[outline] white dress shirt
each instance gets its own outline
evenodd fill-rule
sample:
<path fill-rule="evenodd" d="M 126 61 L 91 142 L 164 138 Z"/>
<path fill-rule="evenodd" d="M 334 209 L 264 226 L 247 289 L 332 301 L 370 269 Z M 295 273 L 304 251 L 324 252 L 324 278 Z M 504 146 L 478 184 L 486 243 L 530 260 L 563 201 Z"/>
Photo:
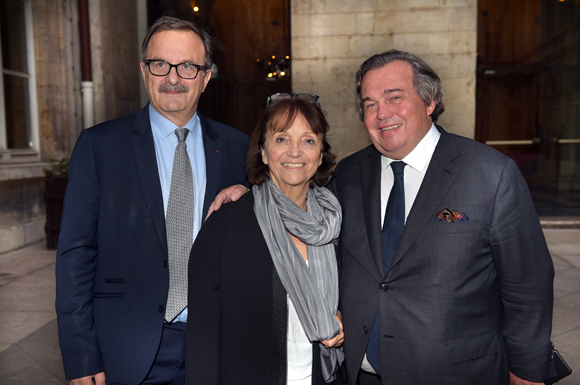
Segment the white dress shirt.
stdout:
<path fill-rule="evenodd" d="M 406 157 L 401 160 L 408 165 L 404 168 L 405 217 L 405 221 L 411 209 L 420 188 L 436 146 L 441 135 L 433 124 L 430 130 L 410 153 Z M 389 166 L 394 160 L 381 155 L 381 217 L 384 222 L 386 208 L 392 187 L 394 183 L 394 175 L 392 170 Z"/>
<path fill-rule="evenodd" d="M 406 157 L 401 160 L 408 165 L 404 168 L 405 219 L 406 220 L 418 193 L 435 149 L 441 134 L 433 124 L 428 132 L 412 151 Z M 381 155 L 381 215 L 382 221 L 384 221 L 385 213 L 391 190 L 394 184 L 394 175 L 390 165 L 394 160 Z M 364 371 L 376 374 L 376 372 L 368 361 L 365 353 L 361 367 Z"/>
<path fill-rule="evenodd" d="M 288 305 L 288 321 L 287 344 L 287 384 L 298 385 L 310 385 L 312 381 L 312 344 L 309 340 L 302 326 L 296 310 L 288 295 L 287 301 Z"/>
<path fill-rule="evenodd" d="M 287 385 L 310 385 L 312 374 L 312 360 L 313 356 L 312 349 L 312 344 L 309 340 L 303 328 L 295 308 L 288 294 L 287 296 L 288 314 L 287 347 Z M 306 264 L 309 265 L 308 260 L 306 260 Z"/>

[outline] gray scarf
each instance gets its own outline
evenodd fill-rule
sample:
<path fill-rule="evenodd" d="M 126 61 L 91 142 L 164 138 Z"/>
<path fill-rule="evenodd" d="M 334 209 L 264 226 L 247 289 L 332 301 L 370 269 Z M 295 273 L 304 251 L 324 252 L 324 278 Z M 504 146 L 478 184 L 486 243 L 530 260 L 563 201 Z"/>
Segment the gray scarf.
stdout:
<path fill-rule="evenodd" d="M 333 242 L 337 242 L 340 231 L 342 216 L 340 204 L 334 195 L 325 188 L 316 186 L 307 190 L 307 211 L 303 210 L 278 189 L 270 178 L 260 186 L 254 186 L 252 191 L 255 197 L 254 210 L 260 227 L 273 260 L 277 272 L 296 310 L 302 326 L 310 342 L 331 339 L 340 333 L 340 325 L 335 318 L 338 306 L 338 271 Z M 320 343 L 322 370 L 326 382 L 334 381 L 336 371 L 344 359 L 342 348 L 329 349 Z M 287 233 L 291 233 L 307 245 L 308 266 L 304 260 Z"/>

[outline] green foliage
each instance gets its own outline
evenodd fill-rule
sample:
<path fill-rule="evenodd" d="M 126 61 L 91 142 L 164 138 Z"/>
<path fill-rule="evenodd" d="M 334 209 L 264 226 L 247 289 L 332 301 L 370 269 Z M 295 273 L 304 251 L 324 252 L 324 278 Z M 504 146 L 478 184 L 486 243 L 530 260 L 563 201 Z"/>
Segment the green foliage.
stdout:
<path fill-rule="evenodd" d="M 51 168 L 42 168 L 47 178 L 63 178 L 68 179 L 69 175 L 68 176 L 69 158 L 65 157 L 60 159 L 52 158 L 47 158 Z"/>

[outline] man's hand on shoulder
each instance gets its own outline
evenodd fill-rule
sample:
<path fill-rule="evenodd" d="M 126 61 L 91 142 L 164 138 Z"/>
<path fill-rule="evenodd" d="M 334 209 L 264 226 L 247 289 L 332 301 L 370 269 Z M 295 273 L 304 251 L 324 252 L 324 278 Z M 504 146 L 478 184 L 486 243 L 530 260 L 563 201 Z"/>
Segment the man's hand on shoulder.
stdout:
<path fill-rule="evenodd" d="M 249 191 L 247 187 L 243 185 L 239 184 L 240 185 L 234 185 L 220 191 L 210 206 L 207 213 L 206 220 L 210 216 L 212 212 L 219 210 L 222 204 L 238 200 L 242 196 Z"/>
<path fill-rule="evenodd" d="M 105 385 L 106 383 L 105 372 L 101 372 L 94 375 L 92 375 L 72 380 L 70 382 L 71 385 L 92 385 L 93 383 L 93 378 L 94 380 L 94 384 L 99 385 Z"/>
<path fill-rule="evenodd" d="M 544 383 L 542 382 L 531 382 L 523 379 L 516 376 L 512 373 L 510 371 L 510 385 L 544 385 Z"/>

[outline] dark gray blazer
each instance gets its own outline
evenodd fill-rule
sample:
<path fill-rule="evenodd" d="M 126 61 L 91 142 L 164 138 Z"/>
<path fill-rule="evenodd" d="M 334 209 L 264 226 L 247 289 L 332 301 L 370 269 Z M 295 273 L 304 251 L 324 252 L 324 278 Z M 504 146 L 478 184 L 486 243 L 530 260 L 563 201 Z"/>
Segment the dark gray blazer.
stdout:
<path fill-rule="evenodd" d="M 372 145 L 339 162 L 335 178 L 327 186 L 337 195 L 343 209 L 343 223 L 339 246 L 340 276 L 340 308 L 344 322 L 346 365 L 350 384 L 354 384 L 363 358 L 374 319 L 380 307 L 381 369 L 383 384 L 509 385 L 509 371 L 528 380 L 541 381 L 549 376 L 551 347 L 550 341 L 553 296 L 552 287 L 554 272 L 552 262 L 526 183 L 512 160 L 496 151 L 475 141 L 448 133 L 438 126 L 441 136 L 407 221 L 388 274 L 383 277 L 380 206 L 380 154 Z M 436 223 L 437 213 L 445 207 L 465 213 L 470 221 L 450 223 Z"/>

